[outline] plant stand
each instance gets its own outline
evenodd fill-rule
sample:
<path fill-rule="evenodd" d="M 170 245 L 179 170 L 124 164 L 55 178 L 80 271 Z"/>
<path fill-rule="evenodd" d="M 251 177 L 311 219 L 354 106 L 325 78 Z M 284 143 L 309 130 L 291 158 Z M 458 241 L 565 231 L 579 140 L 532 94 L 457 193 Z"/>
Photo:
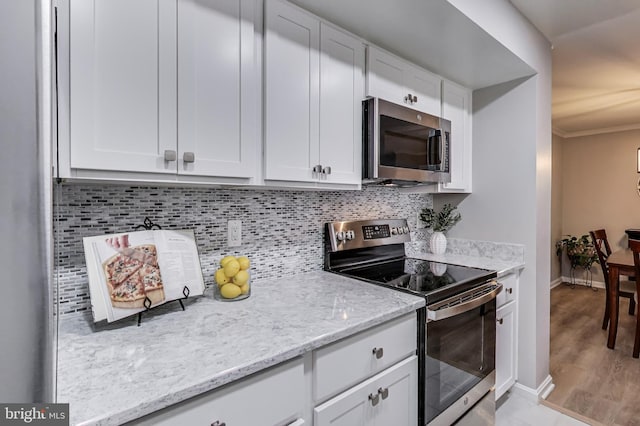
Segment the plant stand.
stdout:
<path fill-rule="evenodd" d="M 593 283 L 592 272 L 591 267 L 584 267 L 580 265 L 571 265 L 570 270 L 570 278 L 571 282 L 565 284 L 574 289 L 577 283 L 577 279 L 581 279 L 582 281 L 581 285 L 583 285 L 590 288 L 594 291 L 598 291 L 599 288 L 593 287 Z M 578 268 L 582 270 L 582 277 L 579 277 L 577 272 Z"/>
<path fill-rule="evenodd" d="M 598 289 L 593 287 L 593 274 L 591 269 L 593 264 L 592 256 L 588 254 L 574 254 L 568 256 L 570 260 L 570 278 L 571 282 L 566 284 L 572 287 L 570 288 L 575 288 L 577 277 L 576 270 L 581 269 L 582 271 L 582 284 L 596 292 Z"/>

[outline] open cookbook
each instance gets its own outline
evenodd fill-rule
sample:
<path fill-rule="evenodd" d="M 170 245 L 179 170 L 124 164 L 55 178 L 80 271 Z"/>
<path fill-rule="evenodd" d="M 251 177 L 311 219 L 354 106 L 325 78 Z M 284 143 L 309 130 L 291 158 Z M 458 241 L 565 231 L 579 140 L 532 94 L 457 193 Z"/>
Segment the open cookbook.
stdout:
<path fill-rule="evenodd" d="M 105 319 L 110 322 L 129 316 L 169 301 L 184 298 L 186 285 L 189 297 L 203 294 L 204 283 L 193 230 L 146 230 L 126 233 L 86 237 L 83 240 L 94 323 Z"/>

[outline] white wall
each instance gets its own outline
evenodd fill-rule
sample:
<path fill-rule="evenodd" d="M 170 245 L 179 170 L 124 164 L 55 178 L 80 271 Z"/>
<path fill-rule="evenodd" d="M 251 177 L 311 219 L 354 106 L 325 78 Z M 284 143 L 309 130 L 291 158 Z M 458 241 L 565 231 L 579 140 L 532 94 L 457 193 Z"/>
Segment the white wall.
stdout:
<path fill-rule="evenodd" d="M 0 245 L 0 269 L 4 272 L 0 283 L 0 298 L 3 302 L 0 311 L 0 401 L 7 403 L 49 402 L 53 401 L 51 364 L 51 319 L 48 283 L 46 245 L 45 193 L 42 174 L 44 161 L 43 148 L 39 141 L 38 127 L 36 27 L 38 9 L 36 0 L 2 0 L 0 4 L 0 121 L 0 140 L 2 151 L 0 173 L 0 235 L 3 241 Z"/>
<path fill-rule="evenodd" d="M 521 278 L 519 325 L 519 356 L 518 379 L 521 385 L 536 391 L 549 377 L 549 288 L 551 245 L 550 236 L 551 162 L 551 58 L 550 43 L 506 0 L 447 0 L 534 69 L 537 74 L 529 79 L 500 85 L 474 92 L 474 128 L 473 177 L 474 192 L 461 203 L 461 211 L 466 218 L 450 235 L 469 238 L 499 240 L 525 244 L 526 268 Z"/>

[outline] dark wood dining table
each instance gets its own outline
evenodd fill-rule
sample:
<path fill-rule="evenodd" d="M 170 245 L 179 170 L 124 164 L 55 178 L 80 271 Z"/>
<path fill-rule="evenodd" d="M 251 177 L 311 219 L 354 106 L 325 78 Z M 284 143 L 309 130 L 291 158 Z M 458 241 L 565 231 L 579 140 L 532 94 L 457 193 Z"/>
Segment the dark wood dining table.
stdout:
<path fill-rule="evenodd" d="M 626 248 L 613 252 L 607 259 L 607 263 L 609 271 L 609 292 L 610 316 L 609 331 L 607 344 L 607 348 L 614 349 L 616 340 L 619 312 L 619 299 L 618 295 L 619 289 L 619 279 L 621 275 L 635 276 L 635 269 L 632 250 Z"/>

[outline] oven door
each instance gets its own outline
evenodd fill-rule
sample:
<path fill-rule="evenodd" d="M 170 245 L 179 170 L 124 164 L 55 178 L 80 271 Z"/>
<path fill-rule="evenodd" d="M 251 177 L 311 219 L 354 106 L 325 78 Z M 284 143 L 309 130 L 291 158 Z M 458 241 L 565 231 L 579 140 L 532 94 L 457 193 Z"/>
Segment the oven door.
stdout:
<path fill-rule="evenodd" d="M 428 425 L 451 425 L 459 419 L 489 392 L 493 389 L 495 382 L 496 297 L 503 287 L 499 284 L 492 282 L 427 307 L 425 376 L 425 417 Z"/>

